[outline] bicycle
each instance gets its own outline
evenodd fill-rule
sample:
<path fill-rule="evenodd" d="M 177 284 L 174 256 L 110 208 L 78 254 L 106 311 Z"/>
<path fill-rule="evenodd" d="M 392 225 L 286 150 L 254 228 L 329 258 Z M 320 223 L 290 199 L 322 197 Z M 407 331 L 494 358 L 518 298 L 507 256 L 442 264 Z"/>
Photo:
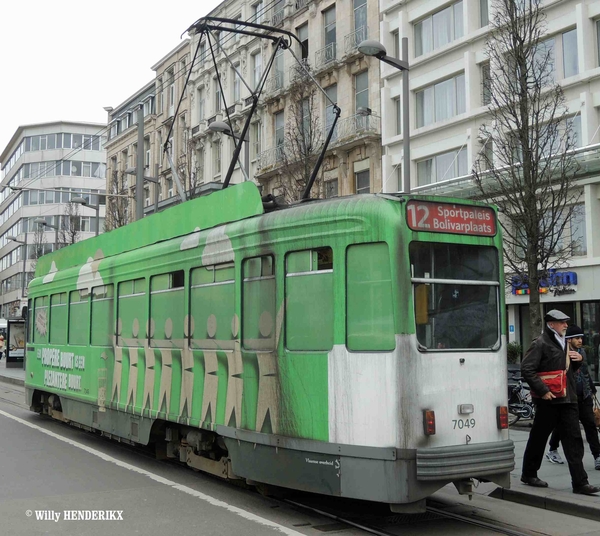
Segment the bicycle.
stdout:
<path fill-rule="evenodd" d="M 530 389 L 523 382 L 523 378 L 512 378 L 518 382 L 510 388 L 508 400 L 508 406 L 509 416 L 508 420 L 510 426 L 518 422 L 521 418 L 529 420 L 535 416 L 535 406 L 532 401 Z"/>

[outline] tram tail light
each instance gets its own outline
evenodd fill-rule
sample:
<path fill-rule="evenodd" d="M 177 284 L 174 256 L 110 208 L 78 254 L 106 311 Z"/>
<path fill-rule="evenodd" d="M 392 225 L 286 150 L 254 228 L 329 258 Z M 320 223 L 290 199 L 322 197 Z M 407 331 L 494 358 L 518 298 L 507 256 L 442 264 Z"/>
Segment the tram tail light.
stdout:
<path fill-rule="evenodd" d="M 497 409 L 497 425 L 498 429 L 509 429 L 508 416 L 508 406 L 498 406 Z"/>
<path fill-rule="evenodd" d="M 424 433 L 428 436 L 436 434 L 435 419 L 435 412 L 432 410 L 424 410 L 423 415 Z"/>

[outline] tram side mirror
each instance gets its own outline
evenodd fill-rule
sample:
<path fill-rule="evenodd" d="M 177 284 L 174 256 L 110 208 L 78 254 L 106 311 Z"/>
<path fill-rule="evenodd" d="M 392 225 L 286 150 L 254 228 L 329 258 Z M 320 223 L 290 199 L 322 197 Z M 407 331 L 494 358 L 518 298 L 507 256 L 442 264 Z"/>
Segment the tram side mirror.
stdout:
<path fill-rule="evenodd" d="M 27 306 L 23 306 L 21 312 L 21 318 L 23 319 L 27 319 L 28 308 Z"/>
<path fill-rule="evenodd" d="M 416 324 L 421 325 L 428 324 L 429 322 L 428 312 L 429 308 L 428 297 L 429 299 L 428 285 L 424 284 L 416 285 L 415 294 L 415 306 Z"/>

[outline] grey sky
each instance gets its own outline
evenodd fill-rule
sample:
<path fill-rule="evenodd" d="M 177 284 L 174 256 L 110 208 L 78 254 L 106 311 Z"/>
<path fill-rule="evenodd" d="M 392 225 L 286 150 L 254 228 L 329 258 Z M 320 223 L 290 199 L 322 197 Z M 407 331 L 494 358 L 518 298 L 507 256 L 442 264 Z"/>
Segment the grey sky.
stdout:
<path fill-rule="evenodd" d="M 59 120 L 85 121 L 105 123 L 107 115 L 103 108 L 107 106 L 116 106 L 153 78 L 152 66 L 181 42 L 180 35 L 194 22 L 219 4 L 221 0 L 203 0 L 197 3 L 181 0 L 154 2 L 105 0 L 98 3 L 84 3 L 72 0 L 31 0 L 27 2 L 5 1 L 1 10 L 0 41 L 0 152 L 4 150 L 18 126 L 35 123 Z"/>

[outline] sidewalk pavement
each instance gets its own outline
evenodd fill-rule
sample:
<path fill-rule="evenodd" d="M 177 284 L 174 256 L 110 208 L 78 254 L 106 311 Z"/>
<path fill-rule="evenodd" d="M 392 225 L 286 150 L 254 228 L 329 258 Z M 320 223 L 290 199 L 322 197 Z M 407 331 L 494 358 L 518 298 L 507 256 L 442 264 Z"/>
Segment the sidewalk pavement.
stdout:
<path fill-rule="evenodd" d="M 5 357 L 0 360 L 0 381 L 8 383 L 24 386 L 25 372 L 22 367 L 22 364 L 15 368 L 11 367 L 8 369 L 6 359 Z"/>
<path fill-rule="evenodd" d="M 567 465 L 552 464 L 544 458 L 538 476 L 549 483 L 549 488 L 534 488 L 521 483 L 520 479 L 523 456 L 525 448 L 529 435 L 529 429 L 522 426 L 510 430 L 510 436 L 515 445 L 515 468 L 511 474 L 511 485 L 510 489 L 501 488 L 492 483 L 480 483 L 474 492 L 483 495 L 549 510 L 600 521 L 600 494 L 593 496 L 577 495 L 572 492 L 571 480 Z M 6 368 L 6 359 L 1 359 L 0 364 L 0 382 L 24 385 L 25 371 L 21 368 Z M 594 470 L 594 460 L 584 439 L 585 450 L 584 465 L 589 477 L 590 485 L 600 485 L 600 471 Z M 561 448 L 561 456 L 565 458 Z"/>

